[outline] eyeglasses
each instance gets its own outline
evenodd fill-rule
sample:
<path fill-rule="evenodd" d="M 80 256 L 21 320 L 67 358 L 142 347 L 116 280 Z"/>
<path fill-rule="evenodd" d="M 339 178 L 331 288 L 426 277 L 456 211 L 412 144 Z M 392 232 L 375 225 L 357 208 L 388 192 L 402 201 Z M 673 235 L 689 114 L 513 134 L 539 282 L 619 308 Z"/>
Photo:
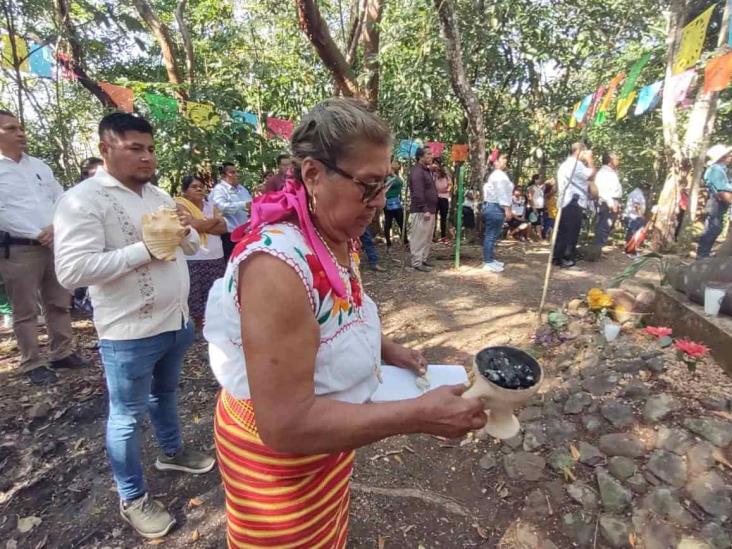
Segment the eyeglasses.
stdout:
<path fill-rule="evenodd" d="M 364 203 L 368 202 L 376 197 L 380 194 L 387 191 L 391 187 L 393 180 L 391 179 L 387 180 L 386 178 L 367 183 L 353 176 L 340 168 L 333 163 L 323 159 L 316 159 L 330 170 L 345 178 L 350 180 L 362 189 L 362 200 Z"/>

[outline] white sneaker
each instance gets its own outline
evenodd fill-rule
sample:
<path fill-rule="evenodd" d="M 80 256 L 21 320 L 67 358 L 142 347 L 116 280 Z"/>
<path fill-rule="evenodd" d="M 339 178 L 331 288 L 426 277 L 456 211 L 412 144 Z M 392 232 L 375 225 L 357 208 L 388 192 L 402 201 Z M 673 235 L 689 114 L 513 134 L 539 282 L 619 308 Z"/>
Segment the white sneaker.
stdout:
<path fill-rule="evenodd" d="M 504 270 L 503 266 L 494 261 L 495 262 L 489 263 L 485 263 L 483 266 L 483 270 L 491 272 L 498 273 L 502 272 Z"/>
<path fill-rule="evenodd" d="M 501 267 L 504 267 L 505 265 L 505 263 L 500 261 L 494 260 L 494 262 L 493 263 Z"/>

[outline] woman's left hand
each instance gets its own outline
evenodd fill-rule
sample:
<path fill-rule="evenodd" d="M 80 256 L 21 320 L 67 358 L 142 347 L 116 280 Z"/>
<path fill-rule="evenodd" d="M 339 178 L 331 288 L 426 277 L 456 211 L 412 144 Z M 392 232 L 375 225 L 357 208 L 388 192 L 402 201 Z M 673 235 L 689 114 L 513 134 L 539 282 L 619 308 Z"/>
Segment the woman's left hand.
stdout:
<path fill-rule="evenodd" d="M 416 375 L 421 376 L 427 372 L 428 364 L 426 359 L 421 352 L 406 347 L 392 342 L 392 346 L 388 355 L 387 363 L 413 371 Z"/>

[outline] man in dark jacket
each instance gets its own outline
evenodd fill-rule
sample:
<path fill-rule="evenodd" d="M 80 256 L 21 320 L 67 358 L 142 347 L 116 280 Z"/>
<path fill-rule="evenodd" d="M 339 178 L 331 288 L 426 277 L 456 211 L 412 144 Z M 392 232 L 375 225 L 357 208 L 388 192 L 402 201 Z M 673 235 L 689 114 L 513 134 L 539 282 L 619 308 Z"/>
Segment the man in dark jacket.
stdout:
<path fill-rule="evenodd" d="M 411 197 L 411 205 L 410 210 L 412 221 L 409 235 L 412 266 L 418 271 L 427 272 L 431 271 L 431 267 L 427 260 L 429 254 L 433 236 L 438 205 L 438 194 L 430 167 L 433 161 L 432 152 L 427 148 L 421 148 L 416 151 L 416 158 L 417 162 L 412 169 L 409 176 L 409 182 Z"/>

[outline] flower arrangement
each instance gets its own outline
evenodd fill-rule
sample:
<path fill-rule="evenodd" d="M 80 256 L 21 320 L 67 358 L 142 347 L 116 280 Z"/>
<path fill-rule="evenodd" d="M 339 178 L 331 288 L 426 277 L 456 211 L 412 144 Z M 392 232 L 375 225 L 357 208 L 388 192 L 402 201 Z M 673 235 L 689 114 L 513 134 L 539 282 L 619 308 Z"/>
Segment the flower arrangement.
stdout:
<path fill-rule="evenodd" d="M 611 296 L 599 288 L 591 288 L 587 294 L 587 299 L 590 310 L 599 311 L 605 309 L 613 308 L 613 300 Z"/>
<path fill-rule="evenodd" d="M 686 339 L 678 339 L 673 344 L 681 360 L 685 362 L 690 372 L 695 373 L 697 365 L 700 362 L 709 354 L 710 350 L 706 345 Z"/>
<path fill-rule="evenodd" d="M 642 331 L 648 335 L 654 336 L 658 338 L 669 337 L 672 335 L 673 331 L 672 329 L 667 327 L 662 327 L 648 326 Z"/>

